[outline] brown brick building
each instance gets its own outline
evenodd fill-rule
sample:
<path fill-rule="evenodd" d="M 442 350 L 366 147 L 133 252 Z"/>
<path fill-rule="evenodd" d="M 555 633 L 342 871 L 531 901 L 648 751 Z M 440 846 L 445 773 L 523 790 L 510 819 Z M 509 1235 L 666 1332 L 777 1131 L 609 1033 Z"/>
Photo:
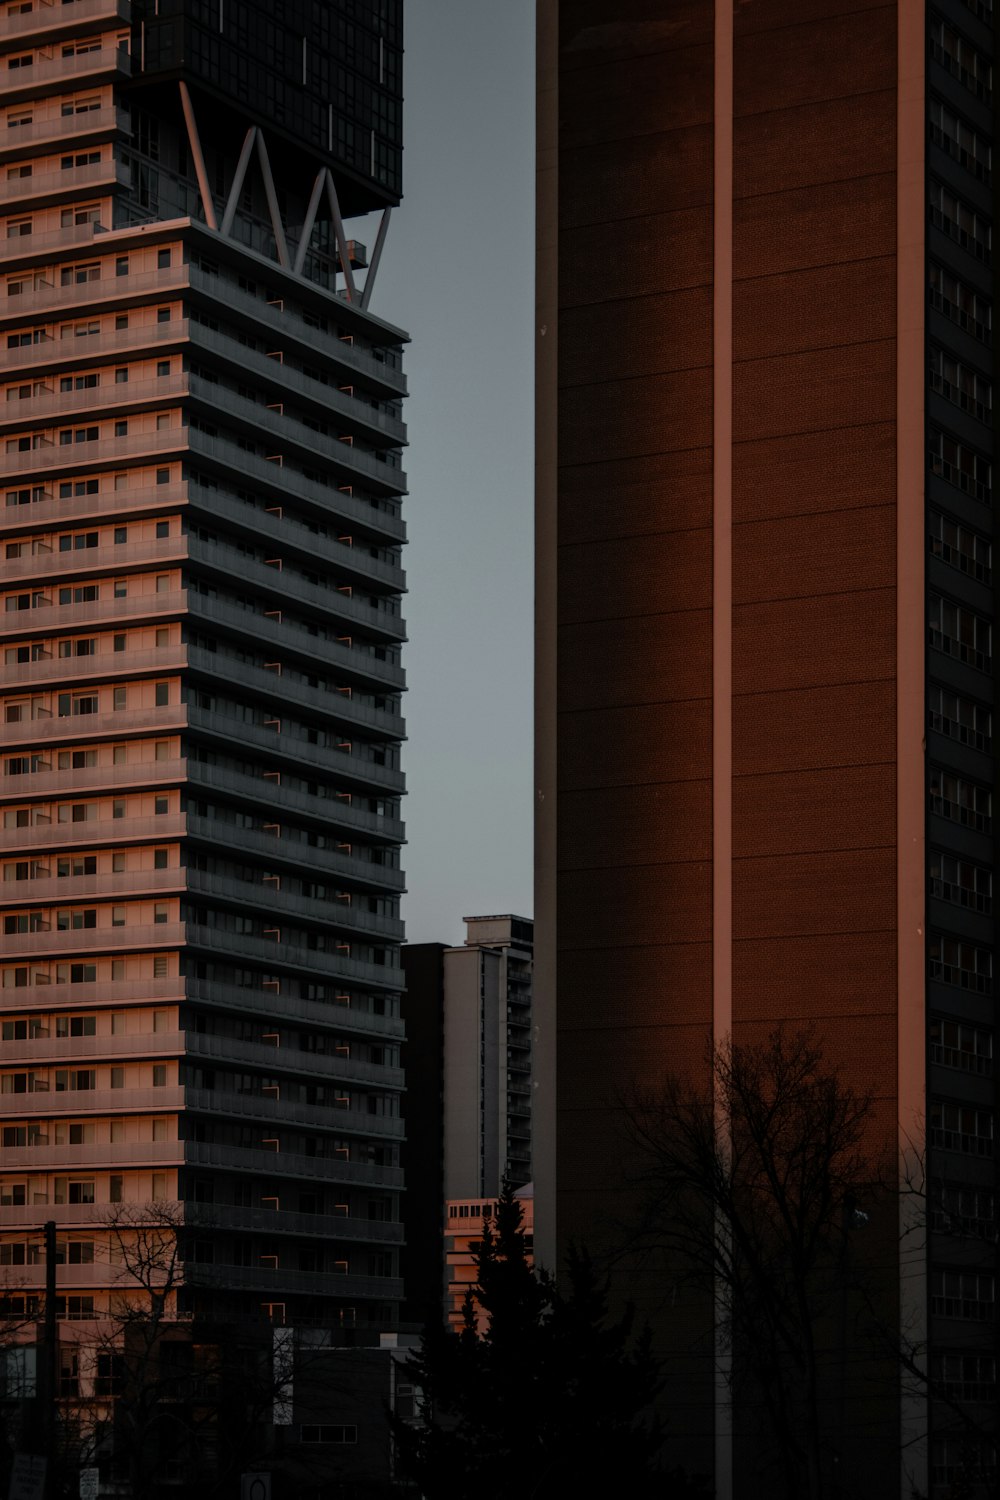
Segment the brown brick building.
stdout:
<path fill-rule="evenodd" d="M 836 1432 L 841 1479 L 857 1496 L 950 1492 L 966 1417 L 980 1435 L 995 1402 L 992 994 L 992 485 L 992 5 L 989 0 L 659 0 L 544 0 L 539 25 L 538 538 L 538 864 L 536 950 L 537 1075 L 556 1079 L 550 1129 L 536 1104 L 536 1240 L 544 1262 L 571 1238 L 600 1239 L 599 1206 L 625 1197 L 615 1097 L 704 1057 L 708 1038 L 763 1036 L 776 1021 L 812 1025 L 849 1081 L 876 1094 L 880 1133 L 926 1147 L 930 1181 L 948 1200 L 921 1255 L 889 1268 L 889 1300 L 926 1352 L 932 1381 L 909 1399 L 896 1372 L 845 1358 L 850 1378 Z M 755 1433 L 715 1386 L 711 1307 L 681 1298 L 659 1325 L 673 1426 L 694 1466 L 716 1465 L 719 1494 L 760 1494 Z M 661 1290 L 632 1280 L 626 1290 L 655 1311 Z"/>

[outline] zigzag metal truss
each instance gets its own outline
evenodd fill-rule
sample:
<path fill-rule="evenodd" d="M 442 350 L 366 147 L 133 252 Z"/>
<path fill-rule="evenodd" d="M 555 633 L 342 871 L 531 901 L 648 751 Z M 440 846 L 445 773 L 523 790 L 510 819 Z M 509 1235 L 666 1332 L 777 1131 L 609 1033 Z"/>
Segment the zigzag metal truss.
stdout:
<path fill-rule="evenodd" d="M 193 104 L 186 84 L 183 80 L 178 83 L 189 146 L 194 162 L 203 214 L 209 228 L 228 238 L 231 232 L 251 157 L 255 150 L 264 188 L 279 264 L 285 269 L 301 276 L 324 191 L 334 230 L 339 262 L 344 278 L 347 300 L 368 310 L 388 229 L 391 207 L 383 210 L 364 285 L 360 290 L 355 283 L 349 249 L 333 175 L 327 166 L 320 167 L 314 181 L 294 258 L 290 257 L 287 234 L 281 219 L 264 133 L 259 126 L 253 125 L 247 131 L 222 217 L 219 223 L 210 187 Z"/>

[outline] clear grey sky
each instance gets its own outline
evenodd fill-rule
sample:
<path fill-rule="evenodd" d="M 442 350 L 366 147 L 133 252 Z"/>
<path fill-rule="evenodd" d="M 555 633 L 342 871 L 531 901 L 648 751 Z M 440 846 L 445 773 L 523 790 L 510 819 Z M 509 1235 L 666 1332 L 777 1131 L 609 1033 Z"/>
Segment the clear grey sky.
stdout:
<path fill-rule="evenodd" d="M 532 911 L 534 0 L 405 0 L 404 202 L 393 214 L 371 310 L 410 332 L 407 471 L 409 480 L 406 615 L 408 624 L 405 770 L 408 782 L 405 916 L 409 941 L 460 941 L 464 914 Z"/>

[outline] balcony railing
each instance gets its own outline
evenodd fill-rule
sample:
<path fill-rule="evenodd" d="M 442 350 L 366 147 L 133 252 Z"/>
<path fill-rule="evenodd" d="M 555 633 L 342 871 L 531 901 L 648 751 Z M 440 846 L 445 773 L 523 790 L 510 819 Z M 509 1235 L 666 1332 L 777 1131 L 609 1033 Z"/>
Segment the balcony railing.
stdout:
<path fill-rule="evenodd" d="M 131 0 L 73 0 L 73 5 L 44 3 L 33 4 L 28 12 L 22 13 L 5 12 L 0 19 L 0 42 L 26 35 L 45 37 L 50 33 L 70 34 L 86 21 L 106 20 L 110 26 L 117 20 L 127 24 L 131 19 Z"/>

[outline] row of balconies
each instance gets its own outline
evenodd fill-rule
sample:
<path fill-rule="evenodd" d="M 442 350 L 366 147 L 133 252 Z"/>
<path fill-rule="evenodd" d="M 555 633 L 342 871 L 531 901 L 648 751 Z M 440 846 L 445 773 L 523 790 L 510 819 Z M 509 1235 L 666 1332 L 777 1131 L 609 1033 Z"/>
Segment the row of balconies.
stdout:
<path fill-rule="evenodd" d="M 247 1013 L 272 1021 L 277 1026 L 293 1026 L 300 1024 L 332 1032 L 382 1039 L 403 1040 L 404 1024 L 398 1016 L 386 1016 L 363 1011 L 353 1006 L 306 999 L 294 993 L 291 984 L 286 983 L 270 992 L 190 978 L 187 982 L 187 996 L 193 1002 L 238 1014 Z"/>
<path fill-rule="evenodd" d="M 354 805 L 348 792 L 322 797 L 285 786 L 280 780 L 280 767 L 289 765 L 300 774 L 325 778 L 333 774 L 345 784 L 402 792 L 402 773 L 341 751 L 334 758 L 330 751 L 278 731 L 240 723 L 224 715 L 190 705 L 157 710 L 148 731 L 169 734 L 189 726 L 216 740 L 231 753 L 240 744 L 256 749 L 270 765 L 256 776 L 190 761 L 183 772 L 180 762 L 139 762 L 137 766 L 98 766 L 76 770 L 41 769 L 12 776 L 0 776 L 0 801 L 19 801 L 97 793 L 144 785 L 170 785 L 186 774 L 191 783 L 274 808 L 287 808 L 324 827 L 327 823 L 350 831 L 369 832 L 388 842 L 403 842 L 403 823 Z M 106 733 L 106 739 L 120 741 L 123 735 Z M 80 739 L 94 738 L 81 732 Z"/>
<path fill-rule="evenodd" d="M 297 345 L 311 359 L 319 358 L 326 364 L 342 365 L 364 377 L 382 393 L 391 397 L 405 396 L 407 392 L 406 378 L 402 371 L 356 344 L 349 338 L 335 338 L 322 330 L 311 327 L 298 316 L 291 318 L 286 314 L 281 300 L 268 301 L 252 296 L 229 280 L 221 281 L 194 264 L 188 267 L 191 290 L 203 294 L 210 305 L 223 305 L 229 313 L 239 315 L 274 337 L 276 348 L 291 344 Z M 331 314 L 336 317 L 343 310 L 337 307 Z"/>
<path fill-rule="evenodd" d="M 43 859 L 52 860 L 55 850 L 70 850 L 76 848 L 99 848 L 111 845 L 169 842 L 185 836 L 187 829 L 186 816 L 179 811 L 145 818 L 91 819 L 84 822 L 57 822 L 38 823 L 25 827 L 4 829 L 2 840 L 2 857 L 7 858 L 20 854 L 39 854 Z M 143 788 L 151 782 L 157 786 L 164 784 L 162 778 L 147 777 L 142 774 L 145 766 L 159 773 L 164 763 L 144 762 L 132 767 L 130 784 Z M 0 905 L 12 898 L 12 888 L 5 886 L 0 889 Z M 108 766 L 107 774 L 131 769 L 121 766 Z M 84 774 L 80 772 L 64 772 L 59 774 L 69 777 Z M 176 760 L 172 765 L 180 766 L 185 763 Z M 57 879 L 58 888 L 63 889 L 63 882 Z"/>
<path fill-rule="evenodd" d="M 175 405 L 188 396 L 188 377 L 183 371 L 176 371 L 155 379 L 131 381 L 122 384 L 110 383 L 80 390 L 62 391 L 55 389 L 35 393 L 23 399 L 5 401 L 0 408 L 0 431 L 15 430 L 89 418 L 115 416 L 126 417 L 138 411 L 150 410 L 166 404 Z"/>
<path fill-rule="evenodd" d="M 84 1091 L 43 1091 L 0 1096 L 0 1110 L 3 1120 L 23 1122 L 40 1119 L 83 1119 L 185 1112 L 195 1112 L 225 1119 L 253 1119 L 270 1129 L 296 1125 L 367 1138 L 402 1140 L 405 1133 L 402 1119 L 369 1114 L 363 1110 L 325 1105 L 307 1105 L 257 1094 L 237 1093 L 177 1086 L 114 1089 L 102 1086 Z M 164 1142 L 104 1142 L 85 1145 L 49 1145 L 48 1140 L 23 1147 L 4 1147 L 5 1161 L 7 1151 L 50 1153 L 39 1157 L 37 1165 L 65 1163 L 70 1166 L 113 1160 L 116 1150 L 131 1147 L 141 1155 L 147 1145 L 159 1146 Z M 19 1161 L 30 1161 L 27 1155 L 10 1159 L 8 1169 L 15 1170 Z"/>
<path fill-rule="evenodd" d="M 245 1172 L 274 1179 L 288 1178 L 381 1188 L 398 1189 L 403 1188 L 403 1171 L 399 1168 L 344 1161 L 339 1158 L 311 1157 L 289 1152 L 277 1152 L 217 1144 L 184 1142 L 184 1160 L 186 1165 L 221 1168 L 231 1172 Z"/>
<path fill-rule="evenodd" d="M 256 378 L 272 389 L 266 391 L 268 401 L 281 402 L 284 391 L 299 398 L 303 406 L 326 420 L 341 420 L 351 429 L 360 430 L 366 438 L 380 446 L 401 446 L 406 444 L 406 428 L 402 420 L 381 411 L 338 385 L 326 385 L 276 357 L 250 349 L 225 332 L 211 328 L 191 317 L 190 324 L 192 344 L 221 364 L 229 365 L 231 372 Z M 326 360 L 340 341 L 326 340 Z M 236 394 L 225 387 L 211 387 L 226 395 Z"/>
<path fill-rule="evenodd" d="M 310 1052 L 295 1046 L 278 1046 L 189 1030 L 185 1032 L 140 1032 L 62 1037 L 49 1035 L 3 1042 L 0 1057 L 5 1068 L 21 1064 L 34 1067 L 54 1066 L 61 1061 L 87 1062 L 116 1061 L 123 1059 L 144 1060 L 168 1057 L 190 1057 L 265 1069 L 269 1076 L 378 1084 L 388 1090 L 403 1089 L 403 1070 L 335 1054 Z M 3 1112 L 10 1116 L 20 1108 L 15 1099 L 36 1095 L 3 1096 Z M 113 1110 L 120 1111 L 123 1090 L 113 1091 Z M 163 1109 L 162 1089 L 156 1089 L 153 1108 Z"/>
<path fill-rule="evenodd" d="M 402 942 L 404 926 L 399 919 L 367 911 L 362 901 L 309 897 L 297 891 L 285 889 L 262 874 L 258 882 L 177 866 L 162 870 L 141 870 L 11 882 L 3 887 L 0 903 L 8 910 L 54 902 L 109 902 L 146 897 L 187 896 L 211 898 L 221 906 L 265 912 L 270 917 L 321 924 L 334 930 Z M 68 957 L 78 952 L 96 952 L 95 945 L 112 952 L 120 940 L 127 942 L 128 927 L 99 927 L 65 930 L 43 930 L 27 933 L 5 934 L 4 954 Z"/>
<path fill-rule="evenodd" d="M 153 615 L 159 620 L 188 614 L 217 628 L 224 626 L 261 649 L 297 662 L 300 668 L 319 674 L 336 670 L 372 691 L 401 692 L 406 686 L 402 667 L 378 659 L 361 644 L 357 646 L 320 639 L 294 623 L 276 620 L 244 609 L 229 600 L 208 598 L 193 591 L 174 591 L 168 596 L 178 602 L 176 609 Z M 152 651 L 114 651 L 109 637 L 105 649 L 86 656 L 49 656 L 14 665 L 0 665 L 0 691 L 26 689 L 57 683 L 80 683 L 125 676 L 155 675 L 184 668 L 183 649 L 179 641 Z M 88 624 L 101 627 L 104 608 L 124 603 L 113 599 L 79 604 L 43 606 L 16 612 L 19 618 L 27 616 L 32 624 L 38 614 L 56 615 L 54 635 L 88 628 L 73 617 L 78 609 L 89 615 Z M 158 602 L 162 595 L 140 595 L 130 602 L 141 610 L 144 597 Z M 173 542 L 173 551 L 181 550 L 184 538 Z M 73 568 L 73 577 L 86 576 L 83 569 Z M 0 630 L 3 639 L 14 640 L 15 635 Z M 42 630 L 31 630 L 32 636 L 41 637 Z M 121 623 L 119 611 L 116 619 L 107 623 Z"/>
<path fill-rule="evenodd" d="M 191 1286 L 216 1286 L 231 1290 L 251 1291 L 273 1297 L 289 1292 L 309 1293 L 318 1296 L 357 1299 L 376 1297 L 397 1300 L 403 1296 L 402 1281 L 397 1278 L 379 1278 L 335 1272 L 308 1272 L 281 1267 L 239 1267 L 221 1263 L 202 1264 L 188 1261 L 173 1273 L 183 1284 Z M 58 1289 L 107 1290 L 123 1293 L 130 1291 L 148 1295 L 144 1276 L 133 1275 L 125 1265 L 97 1261 L 88 1265 L 62 1265 L 56 1267 L 56 1283 Z M 44 1290 L 45 1266 L 10 1268 L 7 1289 L 21 1293 Z M 367 1236 L 371 1244 L 399 1243 Z"/>
<path fill-rule="evenodd" d="M 188 721 L 191 729 L 206 739 L 215 741 L 232 755 L 235 747 L 252 750 L 268 760 L 277 772 L 285 764 L 298 775 L 308 776 L 311 770 L 318 779 L 335 778 L 341 787 L 383 790 L 392 794 L 402 794 L 405 779 L 400 769 L 380 764 L 354 752 L 353 741 L 344 741 L 344 749 L 313 744 L 300 735 L 282 731 L 282 721 L 278 719 L 267 725 L 250 724 L 215 709 L 203 709 L 195 703 L 188 705 Z"/>
<path fill-rule="evenodd" d="M 196 482 L 172 480 L 169 484 L 125 490 L 105 490 L 92 495 L 57 498 L 47 489 L 48 498 L 23 506 L 8 506 L 3 513 L 3 529 L 13 540 L 19 533 L 64 530 L 85 522 L 122 521 L 171 511 L 188 506 L 206 515 L 213 527 L 230 525 L 256 543 L 272 547 L 276 563 L 289 554 L 314 573 L 318 565 L 354 581 L 367 590 L 405 591 L 405 577 L 400 567 L 371 557 L 369 548 L 318 534 L 294 517 L 248 504 L 220 490 L 205 489 Z M 403 628 L 394 610 L 375 609 L 341 592 L 336 609 L 364 612 L 358 617 L 396 637 Z M 297 576 L 288 591 L 303 602 L 322 603 L 330 593 Z M 248 557 L 234 548 L 241 561 L 268 570 L 258 575 L 270 590 L 281 590 L 280 568 Z M 191 554 L 207 565 L 217 546 L 227 547 L 226 542 L 204 543 L 192 535 L 188 540 Z M 14 577 L 31 576 L 31 558 Z M 83 568 L 92 565 L 87 557 L 74 558 Z M 350 502 L 359 510 L 365 502 Z"/>
<path fill-rule="evenodd" d="M 241 448 L 238 443 L 222 435 L 212 436 L 196 428 L 186 429 L 190 453 L 228 483 L 245 478 L 266 493 L 273 495 L 275 506 L 280 507 L 285 496 L 292 496 L 300 509 L 312 510 L 320 521 L 327 523 L 334 517 L 337 521 L 395 543 L 405 541 L 405 529 L 397 496 L 403 485 L 394 485 L 391 498 L 382 500 L 353 498 L 350 483 L 343 487 L 321 484 L 289 465 L 284 464 L 280 444 L 276 444 L 275 453 L 265 458 Z M 343 450 L 338 459 L 347 462 L 344 456 L 356 451 L 338 443 Z M 329 473 L 328 460 L 324 455 L 319 468 Z"/>
<path fill-rule="evenodd" d="M 334 1273 L 324 1274 L 295 1270 L 236 1267 L 225 1265 L 187 1264 L 183 1278 L 188 1284 L 220 1287 L 227 1290 L 250 1291 L 260 1294 L 274 1294 L 285 1291 L 342 1298 L 375 1298 L 399 1301 L 403 1295 L 403 1284 L 400 1278 L 383 1278 Z"/>
<path fill-rule="evenodd" d="M 229 1230 L 272 1235 L 319 1236 L 327 1240 L 348 1240 L 390 1245 L 404 1243 L 404 1225 L 399 1222 L 361 1218 L 348 1215 L 310 1214 L 289 1210 L 269 1210 L 261 1208 L 245 1208 L 219 1204 L 187 1203 L 177 1205 L 179 1215 L 186 1227 Z"/>

